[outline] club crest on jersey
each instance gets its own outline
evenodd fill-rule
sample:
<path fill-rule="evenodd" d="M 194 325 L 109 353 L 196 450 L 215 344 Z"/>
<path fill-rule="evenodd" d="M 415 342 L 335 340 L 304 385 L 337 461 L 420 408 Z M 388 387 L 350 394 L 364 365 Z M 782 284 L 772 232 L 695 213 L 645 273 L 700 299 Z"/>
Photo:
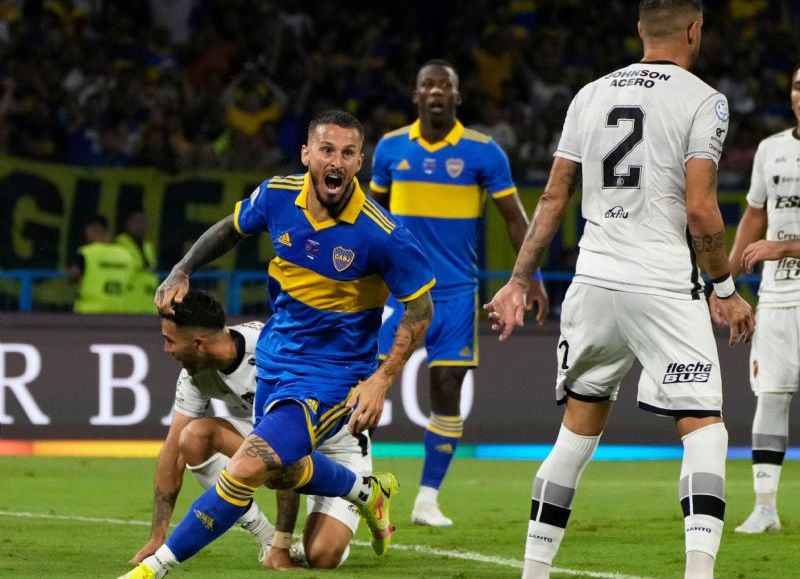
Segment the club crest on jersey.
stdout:
<path fill-rule="evenodd" d="M 729 118 L 729 111 L 727 103 L 725 100 L 720 99 L 714 104 L 716 114 L 720 121 L 727 122 Z"/>
<path fill-rule="evenodd" d="M 424 172 L 429 175 L 435 171 L 436 167 L 436 160 L 432 158 L 424 158 L 422 166 Z"/>
<path fill-rule="evenodd" d="M 355 254 L 353 250 L 344 248 L 341 246 L 336 246 L 333 250 L 332 258 L 335 269 L 339 272 L 346 270 L 352 263 L 355 257 Z"/>
<path fill-rule="evenodd" d="M 446 170 L 449 176 L 454 179 L 458 177 L 462 172 L 464 168 L 464 163 L 463 159 L 457 158 L 448 158 L 446 161 Z"/>

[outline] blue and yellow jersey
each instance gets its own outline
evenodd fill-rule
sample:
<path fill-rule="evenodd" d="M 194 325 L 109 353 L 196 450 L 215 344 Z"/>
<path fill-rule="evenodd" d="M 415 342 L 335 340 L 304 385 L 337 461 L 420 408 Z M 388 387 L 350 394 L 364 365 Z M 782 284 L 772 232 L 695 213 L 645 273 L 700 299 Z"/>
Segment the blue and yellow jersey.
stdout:
<path fill-rule="evenodd" d="M 420 134 L 420 124 L 419 119 L 411 125 L 386 134 L 379 142 L 374 154 L 371 187 L 377 194 L 391 191 L 390 210 L 400 223 L 409 228 L 422 245 L 432 262 L 437 281 L 432 293 L 434 297 L 445 298 L 475 292 L 478 281 L 478 229 L 487 194 L 496 199 L 516 193 L 507 156 L 491 138 L 474 130 L 465 129 L 459 121 L 444 139 L 436 143 L 428 143 Z"/>
<path fill-rule="evenodd" d="M 343 383 L 349 388 L 375 371 L 377 356 L 377 338 L 383 306 L 390 292 L 404 301 L 410 301 L 427 291 L 435 282 L 431 266 L 411 233 L 364 193 L 357 181 L 350 201 L 336 219 L 317 222 L 308 210 L 309 174 L 275 177 L 264 182 L 246 199 L 236 204 L 233 224 L 242 235 L 269 230 L 276 255 L 268 266 L 268 287 L 273 313 L 261 334 L 257 347 L 258 376 L 266 380 L 280 380 L 282 376 L 326 378 L 331 384 L 330 392 L 316 392 L 318 399 L 341 400 Z"/>

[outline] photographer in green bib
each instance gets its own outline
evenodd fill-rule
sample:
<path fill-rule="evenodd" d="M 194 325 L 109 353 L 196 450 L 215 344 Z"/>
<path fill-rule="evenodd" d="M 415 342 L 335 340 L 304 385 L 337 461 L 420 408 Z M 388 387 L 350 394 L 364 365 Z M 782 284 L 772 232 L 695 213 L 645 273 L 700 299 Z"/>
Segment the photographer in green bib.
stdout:
<path fill-rule="evenodd" d="M 126 300 L 127 308 L 125 312 L 135 314 L 157 314 L 153 299 L 159 280 L 156 272 L 156 253 L 154 245 L 149 241 L 145 239 L 148 225 L 147 217 L 142 209 L 134 209 L 128 213 L 124 220 L 123 230 L 115 237 L 115 243 L 129 253 L 133 262 L 133 271 L 130 292 Z"/>
<path fill-rule="evenodd" d="M 74 306 L 74 312 L 87 314 L 106 313 L 127 313 L 134 266 L 133 259 L 127 250 L 110 241 L 108 221 L 104 216 L 98 214 L 91 217 L 86 224 L 84 232 L 86 243 L 78 249 L 77 261 L 70 267 L 69 279 L 79 283 L 78 291 Z"/>

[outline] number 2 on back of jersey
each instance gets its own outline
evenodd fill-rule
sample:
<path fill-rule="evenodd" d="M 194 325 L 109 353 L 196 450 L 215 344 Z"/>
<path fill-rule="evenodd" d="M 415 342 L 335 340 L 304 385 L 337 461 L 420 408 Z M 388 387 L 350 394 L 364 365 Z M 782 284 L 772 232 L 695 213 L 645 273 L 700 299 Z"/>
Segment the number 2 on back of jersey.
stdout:
<path fill-rule="evenodd" d="M 642 167 L 637 165 L 627 165 L 627 172 L 620 171 L 619 166 L 625 158 L 643 139 L 643 127 L 645 116 L 644 110 L 637 106 L 615 106 L 609 111 L 606 121 L 606 127 L 619 127 L 622 120 L 632 121 L 631 128 L 627 135 L 610 151 L 602 161 L 603 175 L 603 188 L 626 189 L 635 189 L 640 187 Z"/>

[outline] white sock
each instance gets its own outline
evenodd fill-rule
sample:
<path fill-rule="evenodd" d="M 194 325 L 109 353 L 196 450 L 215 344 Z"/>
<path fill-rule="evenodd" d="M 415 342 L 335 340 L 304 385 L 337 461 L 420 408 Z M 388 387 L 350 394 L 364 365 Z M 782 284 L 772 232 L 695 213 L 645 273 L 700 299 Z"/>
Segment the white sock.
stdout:
<path fill-rule="evenodd" d="M 166 544 L 163 544 L 154 554 L 144 559 L 142 562 L 154 570 L 156 579 L 160 579 L 176 566 L 180 564 Z"/>
<path fill-rule="evenodd" d="M 267 548 L 271 546 L 275 529 L 253 501 L 248 510 L 236 521 L 239 525 L 252 534 L 260 545 Z M 200 465 L 186 465 L 193 474 L 201 486 L 206 489 L 216 486 L 220 474 L 229 461 L 228 457 L 220 453 L 216 453 Z"/>
<path fill-rule="evenodd" d="M 432 502 L 436 503 L 438 498 L 439 490 L 428 486 L 420 486 L 419 489 L 416 500 L 416 503 L 428 502 Z"/>
<path fill-rule="evenodd" d="M 531 513 L 526 542 L 525 557 L 526 561 L 534 561 L 550 566 L 559 548 L 571 510 L 571 505 L 580 476 L 589 462 L 598 444 L 600 436 L 581 436 L 573 433 L 562 424 L 556 443 L 537 472 L 533 485 Z"/>
<path fill-rule="evenodd" d="M 548 564 L 537 561 L 526 559 L 524 563 L 522 579 L 549 579 L 552 566 Z"/>
<path fill-rule="evenodd" d="M 270 524 L 266 516 L 260 511 L 255 502 L 252 502 L 249 509 L 236 521 L 239 525 L 253 535 L 261 547 L 268 548 L 271 546 L 275 530 L 274 526 Z"/>
<path fill-rule="evenodd" d="M 357 474 L 356 475 L 354 484 L 349 493 L 342 498 L 344 498 L 357 505 L 364 505 L 369 501 L 372 492 L 371 479 L 368 477 Z"/>
<path fill-rule="evenodd" d="M 753 480 L 756 497 L 756 505 L 764 506 L 776 510 L 776 500 L 782 466 L 788 444 L 789 422 L 789 413 L 792 393 L 776 393 L 766 392 L 759 394 L 752 428 L 753 460 Z"/>
<path fill-rule="evenodd" d="M 722 534 L 725 505 L 725 463 L 727 451 L 728 437 L 724 424 L 716 423 L 691 432 L 682 438 L 684 453 L 680 476 L 679 495 L 684 515 L 685 542 L 687 557 L 687 577 L 689 577 L 689 553 L 695 551 L 707 554 L 711 560 L 712 575 L 691 575 L 692 578 L 713 577 L 713 560 L 717 554 Z M 693 564 L 698 556 L 692 555 Z"/>
<path fill-rule="evenodd" d="M 715 558 L 705 553 L 698 551 L 688 551 L 686 555 L 686 566 L 685 579 L 713 579 L 714 575 L 714 568 Z"/>

